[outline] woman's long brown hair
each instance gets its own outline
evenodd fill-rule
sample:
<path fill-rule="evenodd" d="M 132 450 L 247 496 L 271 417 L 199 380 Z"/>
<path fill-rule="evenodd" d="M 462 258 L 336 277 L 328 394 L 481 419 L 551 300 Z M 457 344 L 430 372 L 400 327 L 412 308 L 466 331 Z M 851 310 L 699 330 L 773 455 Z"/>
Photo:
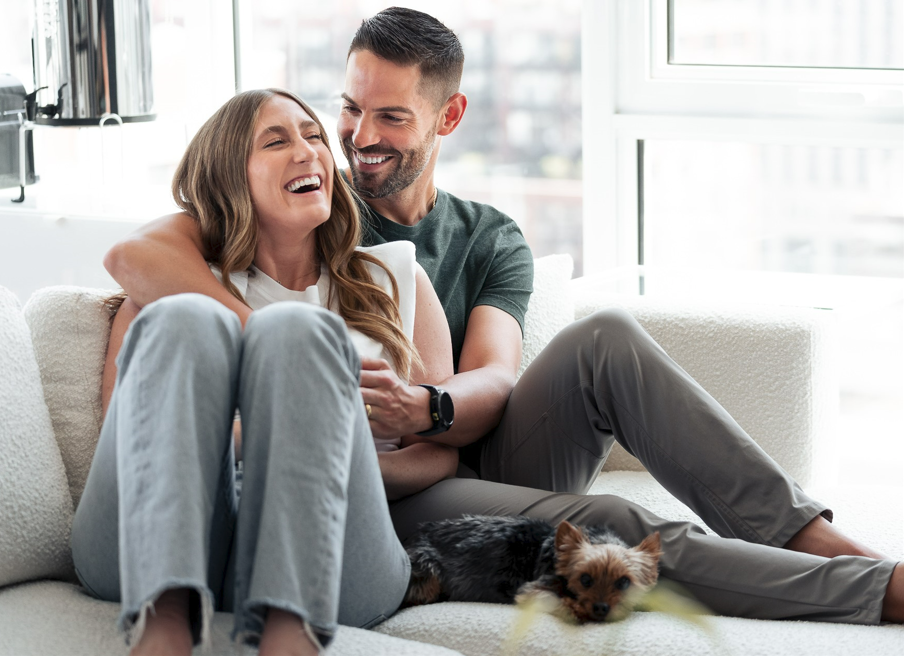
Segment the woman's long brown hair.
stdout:
<path fill-rule="evenodd" d="M 178 166 L 172 182 L 172 194 L 177 205 L 198 222 L 207 260 L 221 270 L 224 287 L 244 304 L 244 299 L 229 277 L 233 273 L 248 270 L 253 262 L 259 237 L 259 225 L 254 211 L 247 174 L 247 165 L 251 152 L 254 130 L 261 107 L 277 94 L 295 101 L 318 124 L 324 142 L 329 149 L 328 136 L 314 111 L 295 95 L 282 89 L 264 89 L 243 92 L 230 99 L 202 126 L 189 145 Z M 332 169 L 333 187 L 330 219 L 316 228 L 316 252 L 328 269 L 330 280 L 330 304 L 348 325 L 383 345 L 390 355 L 400 375 L 407 377 L 410 367 L 422 365 L 413 345 L 402 330 L 397 282 L 391 271 L 377 258 L 356 250 L 361 238 L 360 216 L 352 192 L 345 183 L 334 161 Z M 392 286 L 392 296 L 374 282 L 366 263 L 374 264 L 386 270 Z"/>

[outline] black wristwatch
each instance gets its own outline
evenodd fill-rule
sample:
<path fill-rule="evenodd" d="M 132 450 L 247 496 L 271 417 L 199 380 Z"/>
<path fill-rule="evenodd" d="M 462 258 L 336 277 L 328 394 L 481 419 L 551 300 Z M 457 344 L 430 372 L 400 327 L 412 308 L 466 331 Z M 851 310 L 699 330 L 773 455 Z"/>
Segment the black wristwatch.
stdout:
<path fill-rule="evenodd" d="M 431 385 L 421 384 L 420 386 L 426 389 L 430 392 L 430 413 L 433 423 L 432 428 L 418 433 L 417 434 L 421 436 L 432 436 L 449 430 L 453 423 L 454 415 L 454 405 L 451 396 L 444 390 Z"/>

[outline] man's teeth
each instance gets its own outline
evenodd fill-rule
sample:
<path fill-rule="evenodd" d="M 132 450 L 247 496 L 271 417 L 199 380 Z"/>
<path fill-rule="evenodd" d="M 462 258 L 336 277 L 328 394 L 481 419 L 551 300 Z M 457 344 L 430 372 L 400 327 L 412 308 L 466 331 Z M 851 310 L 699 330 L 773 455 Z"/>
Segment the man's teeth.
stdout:
<path fill-rule="evenodd" d="M 355 153 L 357 159 L 366 164 L 376 164 L 381 163 L 387 160 L 389 156 L 374 157 L 370 157 L 363 155 L 359 153 Z"/>
<path fill-rule="evenodd" d="M 321 181 L 319 175 L 300 179 L 291 182 L 287 187 L 288 192 L 294 192 L 302 187 L 311 186 L 315 189 L 320 187 Z"/>

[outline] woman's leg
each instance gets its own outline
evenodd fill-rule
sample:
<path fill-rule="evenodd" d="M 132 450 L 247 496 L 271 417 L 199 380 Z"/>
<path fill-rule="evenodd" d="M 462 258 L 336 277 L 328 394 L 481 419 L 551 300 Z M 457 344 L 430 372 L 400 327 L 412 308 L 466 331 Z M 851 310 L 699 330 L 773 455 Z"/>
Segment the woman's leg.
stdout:
<path fill-rule="evenodd" d="M 191 589 L 190 620 L 195 642 L 207 631 L 215 600 L 220 594 L 233 531 L 236 506 L 232 477 L 231 423 L 235 406 L 242 333 L 238 318 L 213 300 L 196 294 L 164 298 L 145 307 L 130 327 L 119 355 L 117 381 L 83 495 L 75 516 L 72 534 L 73 556 L 80 579 L 98 597 L 123 603 L 118 626 L 132 632 L 133 643 L 138 641 L 150 607 L 165 590 Z"/>
<path fill-rule="evenodd" d="M 407 587 L 410 564 L 392 528 L 373 442 L 359 391 L 360 362 L 341 318 L 325 310 L 301 303 L 278 303 L 255 312 L 246 324 L 239 403 L 242 415 L 244 469 L 236 548 L 236 632 L 249 637 L 261 633 L 267 611 L 272 608 L 290 612 L 308 623 L 322 644 L 327 644 L 339 623 L 365 627 L 380 621 L 398 608 Z"/>

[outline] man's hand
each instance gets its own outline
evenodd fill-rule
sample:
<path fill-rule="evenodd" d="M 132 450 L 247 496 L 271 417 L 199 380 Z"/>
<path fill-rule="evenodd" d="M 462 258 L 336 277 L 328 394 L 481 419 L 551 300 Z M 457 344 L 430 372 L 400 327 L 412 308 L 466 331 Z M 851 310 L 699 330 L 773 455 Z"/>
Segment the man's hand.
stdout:
<path fill-rule="evenodd" d="M 416 385 L 409 385 L 399 378 L 386 360 L 363 358 L 360 385 L 364 403 L 370 406 L 370 427 L 375 438 L 391 439 L 430 429 L 433 425 L 429 409 L 430 392 Z"/>

